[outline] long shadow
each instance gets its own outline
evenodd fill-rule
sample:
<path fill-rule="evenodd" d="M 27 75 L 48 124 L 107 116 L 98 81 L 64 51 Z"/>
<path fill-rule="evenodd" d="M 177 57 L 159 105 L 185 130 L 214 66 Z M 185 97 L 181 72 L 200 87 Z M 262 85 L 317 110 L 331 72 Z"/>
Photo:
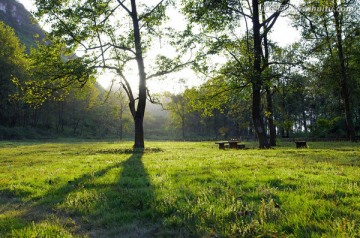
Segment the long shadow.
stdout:
<path fill-rule="evenodd" d="M 157 219 L 154 210 L 154 190 L 150 183 L 149 177 L 142 162 L 143 153 L 138 152 L 134 152 L 127 160 L 117 163 L 95 172 L 85 174 L 50 192 L 43 197 L 23 205 L 26 209 L 19 215 L 13 217 L 14 220 L 22 221 L 21 225 L 17 225 L 16 230 L 23 229 L 40 222 L 45 221 L 51 217 L 55 217 L 60 220 L 65 220 L 69 218 L 76 222 L 71 229 L 75 233 L 92 237 L 151 237 L 158 230 L 152 223 Z M 81 202 L 74 205 L 71 211 L 59 207 L 59 204 L 64 204 L 70 195 L 77 192 L 81 193 L 84 189 L 94 191 L 98 194 L 102 194 L 101 199 L 92 198 L 88 198 L 91 205 L 87 210 L 76 208 Z M 100 179 L 113 169 L 120 170 L 119 179 L 114 181 L 107 181 L 106 184 L 100 184 L 93 180 Z M 10 230 L 2 232 L 10 232 Z"/>
<path fill-rule="evenodd" d="M 65 201 L 69 194 L 78 190 L 86 184 L 90 180 L 94 177 L 100 177 L 104 175 L 111 170 L 120 166 L 124 162 L 120 162 L 105 168 L 94 173 L 90 173 L 84 174 L 76 179 L 67 181 L 67 184 L 56 189 L 50 192 L 44 196 L 40 198 L 35 198 L 24 205 L 23 200 L 28 194 L 24 194 L 20 192 L 14 191 L 10 192 L 6 190 L 1 190 L 0 193 L 1 197 L 5 197 L 10 203 L 14 207 L 18 207 L 24 210 L 24 212 L 22 212 L 18 215 L 13 217 L 14 220 L 21 220 L 26 222 L 21 226 L 17 225 L 17 229 L 23 228 L 27 226 L 33 222 L 39 222 L 46 219 L 52 215 L 58 216 L 62 216 L 65 214 L 54 207 Z"/>
<path fill-rule="evenodd" d="M 153 237 L 158 229 L 156 222 L 158 218 L 155 205 L 155 193 L 154 188 L 150 183 L 149 176 L 142 161 L 143 153 L 137 152 L 139 153 L 133 153 L 127 160 L 122 163 L 122 169 L 117 183 L 107 190 L 106 195 L 108 201 L 106 213 L 110 216 L 106 217 L 103 217 L 101 222 L 100 227 L 107 227 L 106 230 L 99 229 L 92 232 L 95 237 L 101 236 L 110 237 Z M 97 204 L 101 206 L 103 204 Z"/>

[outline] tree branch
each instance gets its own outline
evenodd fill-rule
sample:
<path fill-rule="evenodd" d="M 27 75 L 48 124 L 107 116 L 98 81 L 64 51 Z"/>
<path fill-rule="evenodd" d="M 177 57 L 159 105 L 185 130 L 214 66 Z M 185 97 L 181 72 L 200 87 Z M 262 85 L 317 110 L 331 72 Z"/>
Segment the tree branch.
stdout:
<path fill-rule="evenodd" d="M 242 62 L 237 58 L 235 54 L 229 51 L 228 52 L 234 59 L 239 65 L 241 68 L 244 68 Z"/>
<path fill-rule="evenodd" d="M 282 12 L 286 10 L 285 6 L 288 5 L 288 4 L 290 0 L 283 0 L 278 10 L 269 17 L 263 22 L 260 25 L 260 27 L 265 27 L 266 25 L 266 28 L 262 34 L 261 33 L 261 38 L 262 38 L 271 30 L 281 13 Z"/>
<path fill-rule="evenodd" d="M 86 47 L 82 42 L 78 40 L 66 23 L 58 16 L 55 12 L 51 11 L 52 13 L 58 20 L 61 24 L 62 25 L 65 27 L 67 32 L 74 41 L 81 45 L 86 49 Z"/>
<path fill-rule="evenodd" d="M 172 68 L 168 70 L 166 70 L 160 71 L 151 75 L 150 75 L 146 78 L 147 80 L 152 78 L 162 76 L 176 71 L 177 70 L 182 68 L 189 64 L 193 63 L 194 62 L 196 61 L 194 59 L 193 61 L 189 61 L 185 63 L 177 65 L 176 65 Z"/>
<path fill-rule="evenodd" d="M 204 96 L 206 97 L 199 98 L 199 100 L 206 100 L 204 101 L 215 98 L 224 93 L 234 90 L 239 90 L 241 91 L 243 90 L 251 84 L 249 83 L 247 83 L 243 85 L 239 85 L 235 87 L 229 87 L 223 90 L 216 92 L 216 93 L 209 96 Z M 217 87 L 217 85 L 212 85 L 208 86 L 205 86 L 205 88 L 212 87 Z M 240 91 L 236 91 L 238 92 Z"/>
<path fill-rule="evenodd" d="M 113 9 L 109 11 L 109 14 L 99 23 L 101 24 L 107 21 L 110 17 L 111 16 L 112 16 L 115 11 L 116 11 L 119 6 L 120 8 L 120 5 L 117 6 Z"/>
<path fill-rule="evenodd" d="M 154 104 L 160 105 L 162 106 L 163 104 L 156 98 L 152 97 L 148 88 L 146 90 L 148 98 L 149 101 Z"/>
<path fill-rule="evenodd" d="M 128 51 L 134 54 L 135 56 L 136 54 L 136 52 L 130 48 L 123 46 L 112 44 L 110 43 L 108 44 L 117 49 L 125 50 L 123 51 Z"/>
<path fill-rule="evenodd" d="M 125 0 L 121 1 L 122 0 L 117 0 L 120 6 L 131 16 L 132 16 L 132 12 L 124 5 Z"/>
<path fill-rule="evenodd" d="M 239 10 L 230 6 L 227 6 L 229 9 L 245 17 L 246 18 L 252 19 L 252 16 L 247 14 L 242 10 L 244 9 L 240 10 Z"/>
<path fill-rule="evenodd" d="M 145 14 L 139 18 L 139 22 L 140 21 L 145 18 L 151 15 L 162 3 L 166 1 L 167 0 L 161 0 L 151 11 Z"/>

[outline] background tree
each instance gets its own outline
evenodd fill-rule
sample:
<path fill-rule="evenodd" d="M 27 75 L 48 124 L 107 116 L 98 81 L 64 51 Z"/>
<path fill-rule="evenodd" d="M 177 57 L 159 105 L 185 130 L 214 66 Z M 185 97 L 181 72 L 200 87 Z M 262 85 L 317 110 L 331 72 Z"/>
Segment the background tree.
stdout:
<path fill-rule="evenodd" d="M 118 132 L 119 140 L 123 140 L 125 132 L 129 131 L 129 123 L 131 118 L 127 117 L 128 113 L 130 116 L 130 112 L 126 109 L 128 109 L 127 105 L 128 103 L 127 97 L 124 90 L 121 87 L 110 92 L 109 99 L 108 97 L 107 101 L 111 106 L 112 115 L 111 119 L 115 117 L 115 121 L 117 121 L 118 122 L 116 127 L 115 127 Z"/>
<path fill-rule="evenodd" d="M 179 94 L 177 95 L 170 95 L 170 100 L 171 100 L 166 106 L 166 110 L 170 110 L 170 116 L 176 127 L 180 127 L 181 129 L 182 139 L 184 139 L 185 141 L 186 135 L 186 125 L 189 115 L 189 99 L 183 94 Z"/>
<path fill-rule="evenodd" d="M 20 106 L 16 101 L 10 100 L 10 96 L 16 92 L 16 87 L 11 81 L 15 79 L 22 80 L 27 76 L 27 72 L 28 62 L 25 53 L 25 47 L 21 44 L 14 31 L 14 30 L 0 21 L 0 49 L 1 47 L 0 56 L 0 125 L 4 126 L 8 126 L 12 127 L 16 125 L 16 121 L 19 115 Z"/>

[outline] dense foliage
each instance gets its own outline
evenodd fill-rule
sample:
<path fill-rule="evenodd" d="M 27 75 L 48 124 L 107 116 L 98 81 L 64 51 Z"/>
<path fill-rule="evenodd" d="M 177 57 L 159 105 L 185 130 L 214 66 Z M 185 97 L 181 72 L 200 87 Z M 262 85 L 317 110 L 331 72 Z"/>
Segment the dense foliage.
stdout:
<path fill-rule="evenodd" d="M 2 22 L 0 22 L 0 49 L 1 47 L 0 56 L 0 121 L 0 125 L 5 126 L 14 126 L 16 123 L 17 112 L 16 104 L 12 102 L 10 96 L 16 92 L 16 87 L 11 83 L 11 79 L 16 78 L 23 78 L 26 74 L 27 62 L 24 51 L 24 48 L 16 36 L 14 30 L 10 27 L 6 25 Z"/>

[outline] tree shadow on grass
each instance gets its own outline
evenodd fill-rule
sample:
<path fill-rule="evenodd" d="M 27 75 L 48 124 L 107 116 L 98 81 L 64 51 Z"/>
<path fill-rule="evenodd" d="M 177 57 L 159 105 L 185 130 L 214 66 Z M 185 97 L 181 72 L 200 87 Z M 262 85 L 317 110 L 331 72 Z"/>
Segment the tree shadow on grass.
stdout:
<path fill-rule="evenodd" d="M 142 161 L 143 153 L 138 152 L 132 154 L 127 160 L 122 163 L 122 168 L 120 176 L 117 182 L 113 184 L 105 191 L 106 201 L 105 203 L 98 203 L 96 209 L 106 209 L 100 213 L 104 214 L 96 224 L 99 228 L 99 230 L 93 230 L 92 235 L 96 237 L 100 236 L 111 237 L 153 237 L 158 230 L 156 223 L 158 218 L 156 211 L 155 200 L 155 194 L 154 189 L 150 182 L 149 176 Z"/>
<path fill-rule="evenodd" d="M 21 236 L 21 234 L 32 234 L 36 236 L 31 230 L 34 230 L 34 225 L 42 223 L 53 222 L 63 230 L 69 230 L 70 234 L 94 237 L 153 237 L 158 230 L 156 223 L 158 217 L 155 210 L 156 206 L 154 204 L 155 199 L 154 190 L 150 183 L 149 177 L 142 162 L 143 153 L 134 151 L 127 160 L 113 164 L 107 167 L 92 173 L 85 174 L 50 192 L 40 199 L 24 204 L 18 204 L 22 211 L 18 214 L 13 216 L 7 221 L 0 221 L 0 224 L 12 223 L 16 222 L 16 225 L 10 225 L 0 233 L 0 235 Z M 115 174 L 117 173 L 118 180 L 108 179 L 104 177 L 110 172 Z M 59 236 L 59 230 L 48 231 L 48 235 L 52 235 Z"/>
<path fill-rule="evenodd" d="M 170 200 L 165 196 L 161 198 L 161 188 L 155 194 L 155 188 L 150 182 L 149 175 L 142 161 L 145 153 L 133 151 L 116 151 L 112 154 L 128 154 L 129 156 L 126 160 L 122 159 L 94 172 L 86 173 L 75 179 L 67 181 L 65 185 L 56 187 L 42 198 L 32 200 L 25 204 L 18 203 L 22 212 L 11 217 L 19 224 L 6 229 L 0 236 L 11 237 L 38 237 L 37 230 L 47 229 L 47 237 L 64 237 L 62 232 L 68 231 L 70 235 L 75 235 L 91 237 L 205 237 L 217 233 L 221 236 L 225 225 L 237 224 L 238 226 L 251 225 L 256 218 L 257 212 L 244 204 L 236 202 L 236 194 L 233 195 L 235 200 L 233 202 L 230 196 L 223 196 L 224 192 L 229 194 L 233 190 L 225 183 L 213 183 L 217 178 L 211 177 L 211 171 L 202 169 L 203 177 L 191 170 L 181 173 L 177 172 L 180 182 L 183 177 L 189 178 L 176 187 L 167 187 L 165 193 L 171 192 Z M 259 197 L 253 197 L 245 193 L 243 200 L 249 203 L 253 201 L 260 201 Z M 267 214 L 275 209 L 268 201 L 265 205 Z M 233 209 L 225 214 L 222 210 L 229 209 L 230 205 Z M 23 195 L 7 192 L 8 196 Z M 279 186 L 281 182 L 273 181 L 273 185 Z M 176 178 L 169 178 L 170 182 L 176 182 Z M 108 150 L 102 154 L 110 154 Z M 2 223 L 8 224 L 9 220 Z M 43 223 L 48 226 L 44 228 Z M 186 183 L 191 180 L 191 184 Z"/>

